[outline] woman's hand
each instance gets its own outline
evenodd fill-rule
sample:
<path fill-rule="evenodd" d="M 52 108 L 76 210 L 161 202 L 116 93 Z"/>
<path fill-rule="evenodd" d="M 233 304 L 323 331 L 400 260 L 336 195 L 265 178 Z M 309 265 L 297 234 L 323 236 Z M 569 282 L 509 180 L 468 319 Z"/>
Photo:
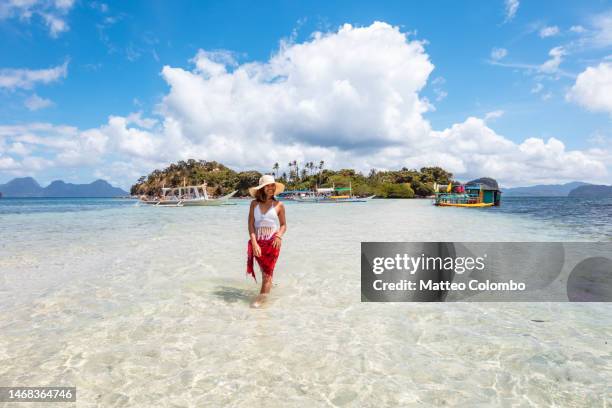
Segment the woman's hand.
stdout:
<path fill-rule="evenodd" d="M 282 239 L 280 236 L 276 235 L 272 244 L 274 248 L 279 249 L 281 248 L 282 240 Z"/>
<path fill-rule="evenodd" d="M 261 251 L 261 247 L 255 242 L 256 243 L 252 243 L 253 252 L 255 257 L 260 257 L 262 252 Z"/>

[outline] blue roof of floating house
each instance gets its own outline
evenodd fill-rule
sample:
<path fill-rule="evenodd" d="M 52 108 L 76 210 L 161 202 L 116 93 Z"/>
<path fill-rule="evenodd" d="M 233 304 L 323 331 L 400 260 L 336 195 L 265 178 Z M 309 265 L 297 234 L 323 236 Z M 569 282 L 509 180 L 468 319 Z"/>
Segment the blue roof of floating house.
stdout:
<path fill-rule="evenodd" d="M 497 181 L 491 178 L 486 177 L 481 178 L 470 181 L 465 184 L 465 189 L 480 189 L 481 184 L 483 190 L 500 190 Z"/>

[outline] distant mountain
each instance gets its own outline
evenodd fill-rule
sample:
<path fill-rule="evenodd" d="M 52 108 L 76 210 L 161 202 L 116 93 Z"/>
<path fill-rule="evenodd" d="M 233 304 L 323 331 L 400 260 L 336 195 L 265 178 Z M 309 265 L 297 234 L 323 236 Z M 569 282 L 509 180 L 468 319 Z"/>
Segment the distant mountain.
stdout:
<path fill-rule="evenodd" d="M 507 197 L 512 196 L 567 196 L 574 189 L 581 186 L 589 185 L 589 183 L 579 182 L 571 182 L 565 184 L 543 185 L 538 185 L 526 187 L 507 188 L 502 190 L 503 196 Z"/>
<path fill-rule="evenodd" d="M 600 185 L 585 185 L 576 188 L 569 192 L 569 196 L 572 197 L 595 198 L 612 198 L 612 186 Z"/>
<path fill-rule="evenodd" d="M 66 183 L 60 180 L 54 181 L 43 189 L 34 179 L 30 177 L 18 178 L 0 186 L 0 191 L 4 197 L 106 197 L 115 197 L 128 195 L 127 191 L 114 187 L 104 180 L 97 180 L 89 184 L 78 184 Z"/>
<path fill-rule="evenodd" d="M 30 177 L 25 177 L 23 178 L 16 178 L 5 184 L 0 186 L 0 191 L 3 195 L 3 197 L 39 197 L 44 189 L 39 185 L 37 181 Z"/>

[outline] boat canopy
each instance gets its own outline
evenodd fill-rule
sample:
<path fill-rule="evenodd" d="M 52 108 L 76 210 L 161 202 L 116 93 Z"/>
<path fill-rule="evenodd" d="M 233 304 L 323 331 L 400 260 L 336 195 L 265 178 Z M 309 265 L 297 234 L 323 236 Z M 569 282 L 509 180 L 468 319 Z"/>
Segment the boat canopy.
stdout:
<path fill-rule="evenodd" d="M 162 196 L 175 195 L 177 192 L 179 197 L 185 194 L 192 195 L 196 198 L 200 198 L 209 199 L 207 191 L 207 185 L 205 182 L 204 184 L 195 186 L 187 186 L 168 188 L 162 188 Z"/>
<path fill-rule="evenodd" d="M 286 190 L 279 194 L 280 195 L 285 195 L 299 193 L 309 193 L 312 191 L 308 190 Z"/>
<path fill-rule="evenodd" d="M 483 177 L 468 182 L 464 185 L 468 189 L 481 188 L 481 186 L 483 190 L 487 190 L 500 191 L 499 186 L 496 180 L 492 178 L 488 177 Z"/>

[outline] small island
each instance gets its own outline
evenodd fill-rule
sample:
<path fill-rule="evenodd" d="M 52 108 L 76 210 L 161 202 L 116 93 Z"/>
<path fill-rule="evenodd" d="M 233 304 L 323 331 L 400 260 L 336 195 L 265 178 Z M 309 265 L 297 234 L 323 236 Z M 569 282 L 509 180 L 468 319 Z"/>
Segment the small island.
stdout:
<path fill-rule="evenodd" d="M 318 163 L 310 162 L 301 164 L 294 160 L 288 163 L 288 170 L 279 174 L 280 167 L 278 162 L 271 166 L 269 174 L 273 174 L 277 180 L 285 184 L 288 190 L 309 190 L 318 187 L 351 187 L 353 194 L 357 196 L 366 196 L 375 195 L 379 198 L 423 198 L 434 194 L 434 184 L 445 184 L 452 181 L 453 174 L 439 167 L 424 167 L 419 170 L 404 168 L 398 170 L 384 171 L 371 170 L 367 176 L 353 169 L 326 170 L 324 160 Z M 142 176 L 129 190 L 133 196 L 151 196 L 160 195 L 162 187 L 173 187 L 185 185 L 200 185 L 206 182 L 209 194 L 220 196 L 238 190 L 237 196 L 247 196 L 249 187 L 257 184 L 262 173 L 254 170 L 236 171 L 218 162 L 192 159 L 171 164 L 163 170 L 155 170 L 146 176 Z"/>

